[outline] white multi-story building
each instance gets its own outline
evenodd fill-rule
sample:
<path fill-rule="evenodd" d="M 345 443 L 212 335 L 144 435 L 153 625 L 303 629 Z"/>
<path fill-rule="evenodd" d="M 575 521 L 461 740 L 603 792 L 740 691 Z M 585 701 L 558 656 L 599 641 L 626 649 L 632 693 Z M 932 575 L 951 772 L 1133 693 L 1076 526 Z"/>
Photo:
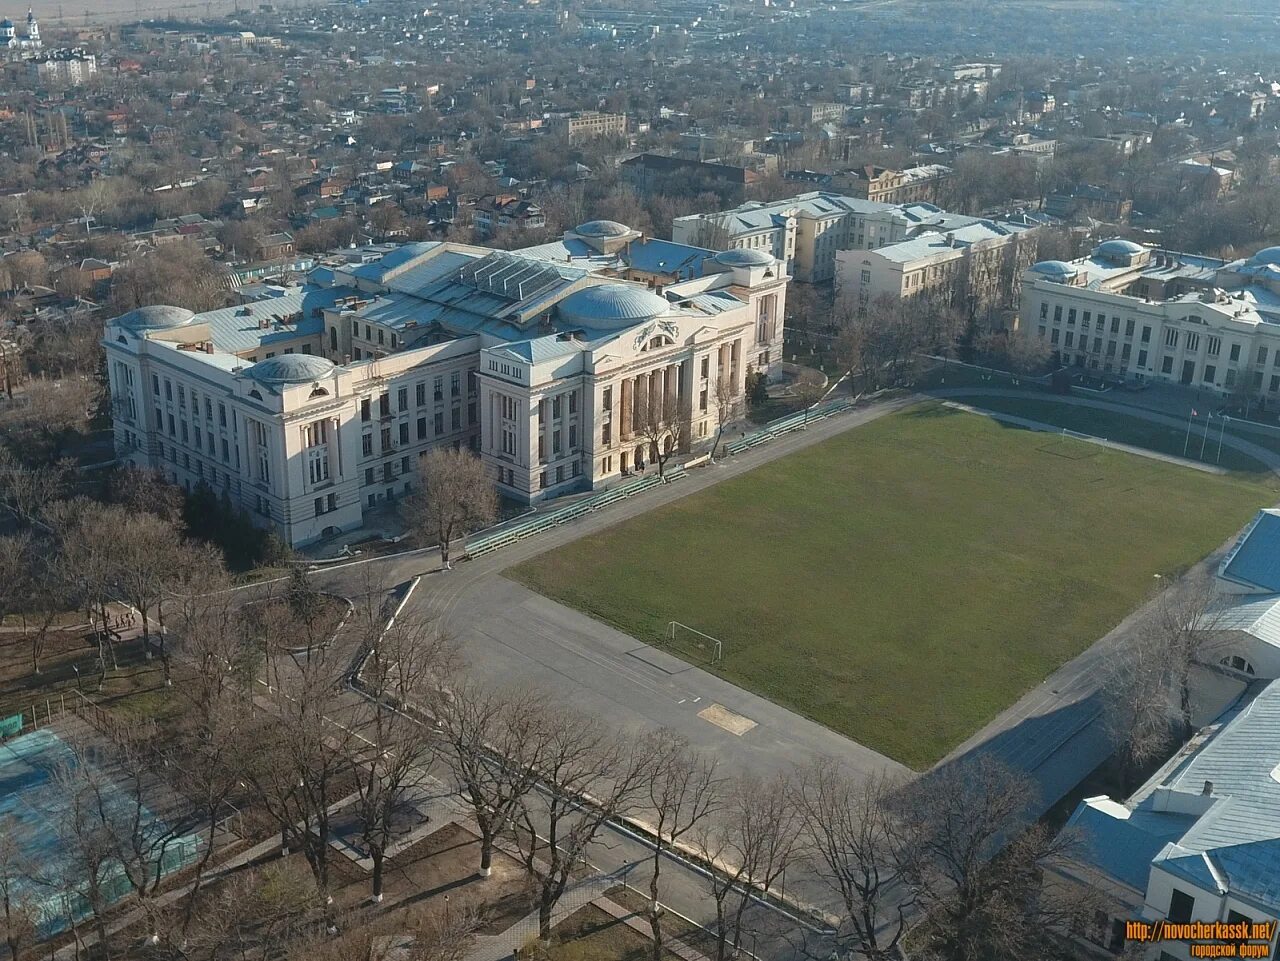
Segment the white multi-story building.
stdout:
<path fill-rule="evenodd" d="M 836 288 L 864 307 L 882 296 L 902 301 L 923 300 L 939 307 L 956 307 L 971 315 L 989 316 L 999 309 L 1014 307 L 1023 272 L 1034 262 L 1038 240 L 1035 225 L 945 215 L 919 225 L 907 239 L 874 249 L 837 251 L 836 256 Z"/>
<path fill-rule="evenodd" d="M 837 279 L 838 252 L 878 249 L 927 232 L 946 232 L 982 222 L 979 218 L 949 213 L 931 204 L 922 202 L 893 204 L 821 191 L 814 191 L 772 203 L 748 202 L 730 210 L 674 218 L 672 232 L 675 242 L 710 245 L 720 248 L 764 250 L 785 264 L 788 272 L 799 282 L 819 284 Z"/>
<path fill-rule="evenodd" d="M 1229 261 L 1146 247 L 1124 240 L 1109 240 L 1097 246 L 1090 255 L 1070 262 L 1048 261 L 1033 264 L 1023 276 L 1020 325 L 1047 342 L 1060 364 L 1092 369 L 1131 379 L 1165 381 L 1205 389 L 1224 397 L 1245 391 L 1272 404 L 1280 399 L 1280 247 L 1269 247 L 1245 259 Z"/>
<path fill-rule="evenodd" d="M 1070 862 L 1051 868 L 1068 887 L 1087 886 L 1105 896 L 1088 930 L 1071 932 L 1078 944 L 1100 957 L 1121 955 L 1171 961 L 1200 957 L 1274 957 L 1275 935 L 1260 940 L 1259 954 L 1227 953 L 1227 945 L 1218 945 L 1219 953 L 1209 953 L 1173 936 L 1132 952 L 1126 941 L 1126 921 L 1265 923 L 1280 921 L 1280 682 L 1273 682 L 1254 696 L 1245 698 L 1197 736 L 1123 804 L 1103 796 L 1086 798 L 1066 825 L 1075 842 Z"/>
<path fill-rule="evenodd" d="M 716 384 L 726 378 L 740 396 L 748 372 L 767 369 L 781 357 L 787 274 L 763 251 L 714 252 L 647 238 L 620 224 L 600 220 L 580 226 L 555 243 L 514 253 L 448 243 L 419 243 L 391 249 L 370 263 L 353 251 L 349 263 L 312 270 L 308 284 L 256 301 L 199 315 L 171 307 L 144 307 L 107 322 L 105 339 L 117 451 L 123 459 L 159 470 L 189 490 L 202 482 L 225 494 L 295 546 L 362 525 L 363 512 L 405 494 L 415 481 L 417 456 L 436 445 L 467 446 L 479 453 L 502 494 L 527 502 L 608 484 L 654 461 L 653 445 L 696 447 L 715 434 Z M 640 425 L 651 416 L 681 428 L 657 438 Z"/>

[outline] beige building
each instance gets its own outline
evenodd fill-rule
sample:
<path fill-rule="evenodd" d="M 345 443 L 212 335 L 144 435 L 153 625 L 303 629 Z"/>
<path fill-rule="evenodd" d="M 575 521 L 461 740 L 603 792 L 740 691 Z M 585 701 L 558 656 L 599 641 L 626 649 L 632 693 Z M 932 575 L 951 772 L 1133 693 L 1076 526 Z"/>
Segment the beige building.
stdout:
<path fill-rule="evenodd" d="M 1050 261 L 1035 264 L 1024 274 L 1020 316 L 1022 325 L 1046 341 L 1061 364 L 1106 372 L 1125 379 L 1165 381 L 1208 390 L 1221 397 L 1246 392 L 1271 404 L 1280 401 L 1280 247 L 1265 248 L 1248 258 L 1229 261 L 1142 246 L 1125 240 L 1111 240 L 1097 246 L 1090 255 L 1070 262 Z"/>
<path fill-rule="evenodd" d="M 863 308 L 882 296 L 900 300 L 925 301 L 938 306 L 960 309 L 968 315 L 993 320 L 999 310 L 1015 307 L 1023 273 L 1035 261 L 1037 227 L 969 218 L 952 218 L 972 222 L 921 226 L 910 239 L 872 250 L 837 251 L 836 290 L 854 296 Z"/>
<path fill-rule="evenodd" d="M 841 172 L 832 177 L 833 186 L 860 198 L 891 204 L 902 204 L 914 202 L 933 202 L 937 200 L 941 187 L 952 174 L 952 168 L 939 164 L 930 164 L 899 170 L 870 165 Z"/>
<path fill-rule="evenodd" d="M 978 218 L 952 214 L 928 203 L 893 204 L 819 191 L 772 203 L 748 202 L 730 210 L 709 214 L 690 215 L 673 219 L 673 239 L 678 242 L 727 249 L 765 250 L 786 265 L 787 272 L 801 283 L 823 283 L 836 280 L 838 254 L 842 251 L 874 250 L 896 244 L 922 233 L 954 230 L 981 222 Z"/>
<path fill-rule="evenodd" d="M 587 111 L 554 118 L 549 126 L 555 132 L 564 134 L 570 142 L 604 136 L 625 136 L 627 132 L 627 114 L 611 114 L 592 111 Z"/>
<path fill-rule="evenodd" d="M 751 370 L 766 370 L 781 358 L 787 275 L 770 255 L 745 250 L 720 253 L 649 239 L 621 224 L 598 220 L 573 229 L 558 243 L 514 253 L 451 243 L 421 243 L 348 252 L 348 261 L 313 270 L 305 287 L 271 291 L 259 300 L 199 315 L 173 307 L 145 307 L 109 321 L 104 335 L 117 453 L 125 461 L 159 470 L 187 490 L 206 483 L 296 546 L 363 525 L 364 514 L 404 495 L 415 484 L 417 456 L 443 444 L 478 452 L 502 494 L 526 502 L 606 486 L 653 463 L 656 445 L 685 451 L 708 443 L 715 431 L 717 383 L 727 379 L 740 397 Z"/>

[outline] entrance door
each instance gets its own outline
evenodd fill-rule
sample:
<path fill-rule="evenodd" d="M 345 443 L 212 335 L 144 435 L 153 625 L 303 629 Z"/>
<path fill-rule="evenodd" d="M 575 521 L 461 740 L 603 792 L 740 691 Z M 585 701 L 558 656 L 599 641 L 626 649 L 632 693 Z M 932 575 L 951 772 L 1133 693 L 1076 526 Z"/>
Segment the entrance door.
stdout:
<path fill-rule="evenodd" d="M 1181 380 L 1181 384 L 1189 385 L 1193 382 L 1195 367 L 1195 360 L 1185 360 L 1183 364 Z"/>

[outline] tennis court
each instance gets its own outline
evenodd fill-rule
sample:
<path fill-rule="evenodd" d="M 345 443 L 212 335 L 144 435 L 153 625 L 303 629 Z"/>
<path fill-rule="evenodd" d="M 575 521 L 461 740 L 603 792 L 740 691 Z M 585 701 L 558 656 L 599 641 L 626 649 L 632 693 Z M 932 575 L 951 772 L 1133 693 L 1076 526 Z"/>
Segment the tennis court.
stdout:
<path fill-rule="evenodd" d="M 57 933 L 90 914 L 74 859 L 65 841 L 73 803 L 65 787 L 68 772 L 78 763 L 77 753 L 51 728 L 44 728 L 0 742 L 0 824 L 7 838 L 13 838 L 21 874 L 16 893 L 20 902 L 32 905 L 42 937 Z M 166 875 L 194 861 L 202 841 L 197 834 L 175 834 L 164 821 L 143 808 L 136 822 L 162 873 Z M 96 778 L 93 816 L 87 830 L 104 835 L 127 836 L 138 813 L 129 797 L 107 777 Z M 106 864 L 102 870 L 104 901 L 112 904 L 128 895 L 130 887 L 120 862 Z M 93 759 L 95 751 L 91 748 L 83 755 Z"/>

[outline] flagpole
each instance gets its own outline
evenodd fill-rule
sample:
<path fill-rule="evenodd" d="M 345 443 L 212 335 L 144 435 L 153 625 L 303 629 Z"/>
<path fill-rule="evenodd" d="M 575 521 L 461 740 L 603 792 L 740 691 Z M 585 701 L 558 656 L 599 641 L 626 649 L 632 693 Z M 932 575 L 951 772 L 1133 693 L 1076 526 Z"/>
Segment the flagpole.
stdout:
<path fill-rule="evenodd" d="M 1211 411 L 1207 414 L 1202 442 L 1202 446 L 1199 459 L 1203 461 L 1204 459 L 1205 451 L 1210 424 L 1213 415 Z"/>
<path fill-rule="evenodd" d="M 1223 441 L 1223 436 L 1225 432 L 1225 424 L 1229 418 L 1224 415 L 1222 419 L 1216 462 L 1220 464 L 1221 453 Z"/>
<path fill-rule="evenodd" d="M 1189 415 L 1184 442 L 1184 457 L 1186 457 L 1189 445 L 1189 434 L 1191 427 L 1192 419 L 1195 415 L 1195 409 L 1192 408 Z"/>

